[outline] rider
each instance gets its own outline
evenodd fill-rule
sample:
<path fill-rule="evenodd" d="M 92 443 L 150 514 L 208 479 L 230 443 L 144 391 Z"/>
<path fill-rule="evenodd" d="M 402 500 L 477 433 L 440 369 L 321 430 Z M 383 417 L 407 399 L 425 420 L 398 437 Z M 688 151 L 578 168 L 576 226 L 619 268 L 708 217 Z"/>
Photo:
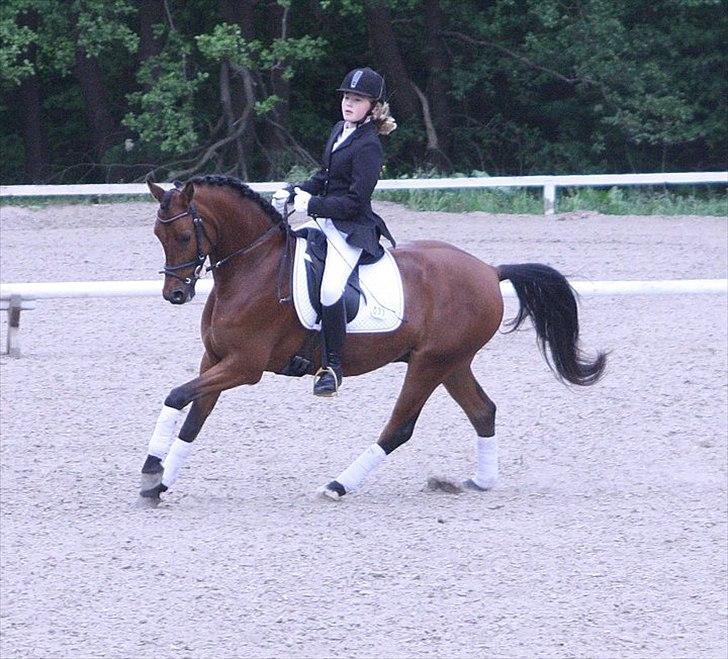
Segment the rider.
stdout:
<path fill-rule="evenodd" d="M 282 213 L 286 203 L 292 200 L 296 211 L 301 211 L 314 218 L 327 238 L 328 247 L 321 289 L 322 360 L 323 368 L 319 370 L 314 387 L 314 395 L 333 396 L 342 382 L 341 352 L 346 332 L 346 316 L 343 294 L 348 279 L 363 253 L 376 259 L 384 252 L 379 240 L 383 234 L 394 246 L 394 241 L 382 219 L 372 211 L 371 197 L 379 178 L 384 155 L 378 134 L 390 134 L 397 126 L 389 111 L 385 98 L 385 83 L 381 75 L 367 66 L 349 71 L 337 91 L 342 93 L 341 108 L 343 119 L 334 126 L 325 148 L 322 168 L 305 182 L 279 190 L 273 196 L 273 206 Z"/>

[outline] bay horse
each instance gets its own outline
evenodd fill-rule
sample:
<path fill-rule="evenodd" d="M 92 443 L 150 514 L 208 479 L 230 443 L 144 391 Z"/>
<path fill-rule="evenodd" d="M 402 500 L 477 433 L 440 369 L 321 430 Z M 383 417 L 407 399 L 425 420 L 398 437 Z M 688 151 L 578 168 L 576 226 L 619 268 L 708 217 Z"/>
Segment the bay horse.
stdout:
<path fill-rule="evenodd" d="M 148 188 L 159 204 L 154 231 L 165 252 L 163 297 L 173 304 L 183 304 L 192 299 L 201 270 L 209 257 L 214 283 L 201 318 L 202 355 L 199 376 L 169 391 L 151 438 L 142 473 L 142 496 L 155 500 L 175 482 L 197 436 L 223 390 L 258 382 L 265 371 L 291 375 L 291 364 L 304 353 L 305 373 L 313 374 L 322 362 L 316 333 L 303 328 L 288 297 L 293 241 L 290 225 L 265 199 L 237 179 L 220 176 L 196 177 L 167 191 L 147 178 Z M 405 380 L 390 418 L 376 441 L 334 480 L 319 489 L 333 500 L 359 488 L 366 477 L 394 450 L 410 439 L 423 405 L 441 383 L 463 410 L 476 431 L 476 472 L 464 485 L 477 491 L 492 488 L 497 475 L 496 406 L 479 385 L 471 369 L 472 359 L 502 325 L 503 301 L 499 281 L 511 280 L 521 305 L 510 327 L 514 331 L 530 316 L 543 357 L 560 380 L 577 385 L 593 385 L 604 372 L 607 357 L 601 351 L 590 361 L 579 348 L 579 324 L 575 294 L 563 274 L 542 263 L 492 266 L 443 241 L 415 241 L 392 250 L 402 277 L 405 303 L 404 323 L 390 333 L 348 334 L 343 351 L 343 370 L 346 377 L 367 373 L 392 362 L 407 362 Z"/>

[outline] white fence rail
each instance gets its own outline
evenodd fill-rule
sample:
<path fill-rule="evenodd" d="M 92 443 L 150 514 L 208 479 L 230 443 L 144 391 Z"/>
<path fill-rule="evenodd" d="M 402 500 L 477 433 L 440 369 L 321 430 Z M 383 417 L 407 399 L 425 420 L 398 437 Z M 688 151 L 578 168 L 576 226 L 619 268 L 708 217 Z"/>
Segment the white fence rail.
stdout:
<path fill-rule="evenodd" d="M 19 329 L 20 311 L 34 309 L 37 300 L 64 298 L 92 298 L 115 297 L 161 296 L 162 280 L 149 281 L 110 281 L 15 283 L 0 284 L 0 308 L 8 311 L 6 353 L 14 357 L 20 357 L 20 338 Z M 728 279 L 692 279 L 688 280 L 661 280 L 649 281 L 633 280 L 611 281 L 570 281 L 572 285 L 581 296 L 663 295 L 714 294 L 728 295 Z M 196 288 L 198 295 L 208 295 L 214 283 L 210 278 L 198 281 Z M 509 282 L 502 282 L 501 287 L 504 297 L 514 297 L 515 292 Z"/>
<path fill-rule="evenodd" d="M 485 188 L 537 187 L 543 188 L 544 213 L 551 216 L 555 210 L 557 189 L 564 187 L 590 187 L 691 184 L 728 184 L 728 171 L 722 172 L 692 172 L 674 173 L 530 176 L 415 179 L 386 179 L 378 181 L 377 190 Z M 26 185 L 0 186 L 0 197 L 12 198 L 54 196 L 87 196 L 136 195 L 149 194 L 146 184 L 85 184 L 81 185 Z M 256 192 L 272 192 L 283 186 L 286 182 L 253 182 L 248 184 Z M 162 187 L 171 187 L 169 183 Z"/>

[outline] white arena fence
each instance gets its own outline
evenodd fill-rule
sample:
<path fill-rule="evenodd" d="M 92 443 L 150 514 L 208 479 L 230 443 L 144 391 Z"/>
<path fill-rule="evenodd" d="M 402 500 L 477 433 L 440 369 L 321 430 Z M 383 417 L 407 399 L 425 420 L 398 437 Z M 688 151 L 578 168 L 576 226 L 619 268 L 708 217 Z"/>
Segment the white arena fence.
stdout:
<path fill-rule="evenodd" d="M 380 179 L 376 189 L 380 190 L 489 188 L 534 187 L 543 188 L 544 215 L 553 215 L 555 211 L 557 189 L 564 187 L 596 187 L 695 184 L 728 184 L 728 171 L 722 172 L 696 172 L 633 174 L 529 176 L 413 179 Z M 79 196 L 143 195 L 149 192 L 146 184 L 83 184 L 79 185 L 22 185 L 0 186 L 0 198 Z M 257 192 L 273 192 L 287 184 L 283 182 L 250 182 L 249 186 Z M 160 184 L 168 189 L 172 184 Z"/>
<path fill-rule="evenodd" d="M 492 177 L 415 179 L 380 179 L 377 190 L 539 187 L 543 189 L 544 211 L 546 215 L 554 215 L 557 189 L 561 187 L 600 187 L 646 185 L 708 184 L 728 184 L 728 172 L 686 172 L 678 173 Z M 58 298 L 127 297 L 161 295 L 161 281 L 97 281 L 93 282 L 71 282 L 0 284 L 0 308 L 8 313 L 7 340 L 7 354 L 20 356 L 19 322 L 21 311 L 35 308 L 36 300 Z M 582 296 L 584 295 L 728 294 L 728 279 L 696 280 L 570 282 Z M 0 198 L 141 195 L 149 194 L 146 184 L 80 184 L 76 185 L 22 185 L 0 186 Z M 248 184 L 255 192 L 272 192 L 287 184 L 284 182 L 253 182 Z M 213 280 L 201 280 L 196 287 L 199 294 L 209 294 Z M 504 296 L 514 296 L 514 291 L 507 281 L 502 284 Z M 161 183 L 162 188 L 170 188 L 171 183 Z"/>
<path fill-rule="evenodd" d="M 161 296 L 162 280 L 148 281 L 96 281 L 74 282 L 18 283 L 0 284 L 0 308 L 7 311 L 7 330 L 6 353 L 14 357 L 20 357 L 20 314 L 22 310 L 34 309 L 38 300 L 65 298 L 87 298 Z M 597 296 L 713 294 L 728 295 L 728 279 L 693 279 L 689 280 L 671 280 L 573 281 L 569 282 L 581 296 Z M 201 279 L 196 286 L 196 292 L 202 296 L 209 294 L 213 284 L 213 279 Z M 504 297 L 515 297 L 515 292 L 510 282 L 502 282 L 501 287 Z"/>

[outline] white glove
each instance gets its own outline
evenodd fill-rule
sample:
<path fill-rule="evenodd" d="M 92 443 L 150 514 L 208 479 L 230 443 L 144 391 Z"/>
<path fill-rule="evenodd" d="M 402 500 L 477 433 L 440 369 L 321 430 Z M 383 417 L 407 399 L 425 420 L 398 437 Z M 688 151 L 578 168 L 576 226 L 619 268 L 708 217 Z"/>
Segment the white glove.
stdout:
<path fill-rule="evenodd" d="M 286 205 L 290 195 L 290 191 L 284 188 L 276 191 L 273 195 L 271 203 L 275 210 L 284 215 Z"/>
<path fill-rule="evenodd" d="M 296 186 L 294 189 L 295 194 L 294 201 L 294 210 L 303 212 L 307 214 L 308 210 L 309 201 L 311 198 L 311 194 L 303 190 Z"/>

